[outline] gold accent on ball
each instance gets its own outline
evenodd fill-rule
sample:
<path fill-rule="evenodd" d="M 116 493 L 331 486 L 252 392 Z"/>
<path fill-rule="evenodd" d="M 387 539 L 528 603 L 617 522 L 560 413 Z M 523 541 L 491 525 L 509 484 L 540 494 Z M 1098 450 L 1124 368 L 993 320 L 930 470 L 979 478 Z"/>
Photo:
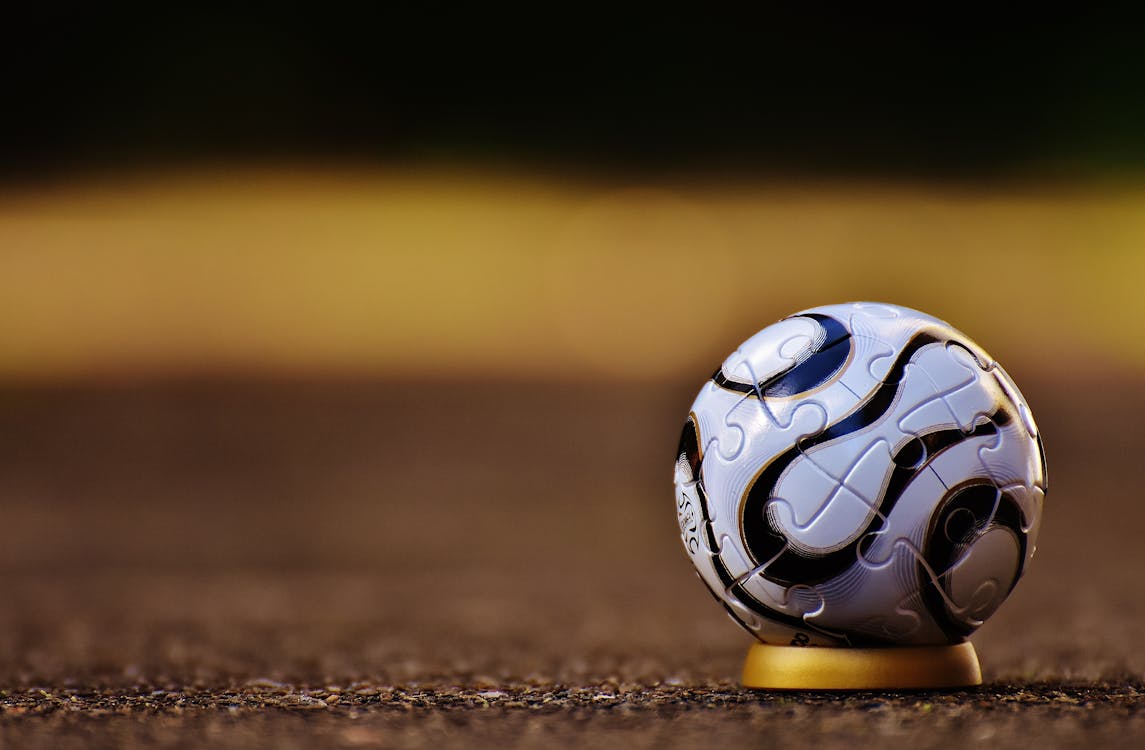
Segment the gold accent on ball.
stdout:
<path fill-rule="evenodd" d="M 820 647 L 799 647 L 754 643 L 749 649 L 743 671 L 742 682 L 745 687 L 781 690 L 864 690 L 887 689 L 934 689 L 979 686 L 983 680 L 974 646 L 969 641 L 958 644 L 939 646 L 911 646 L 864 648 Z"/>

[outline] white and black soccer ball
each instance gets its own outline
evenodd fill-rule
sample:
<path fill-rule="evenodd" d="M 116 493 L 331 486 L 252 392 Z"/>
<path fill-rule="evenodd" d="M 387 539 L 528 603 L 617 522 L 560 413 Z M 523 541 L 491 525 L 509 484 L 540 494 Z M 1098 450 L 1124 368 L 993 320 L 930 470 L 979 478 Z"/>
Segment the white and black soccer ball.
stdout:
<path fill-rule="evenodd" d="M 940 320 L 907 308 L 883 304 L 853 303 L 814 308 L 786 318 L 751 337 L 723 362 L 697 396 L 683 431 L 675 468 L 677 513 L 684 544 L 701 578 L 736 620 L 764 642 L 799 645 L 945 644 L 962 641 L 1000 606 L 1033 556 L 1047 483 L 1043 445 L 1026 401 L 1005 371 L 966 336 Z"/>

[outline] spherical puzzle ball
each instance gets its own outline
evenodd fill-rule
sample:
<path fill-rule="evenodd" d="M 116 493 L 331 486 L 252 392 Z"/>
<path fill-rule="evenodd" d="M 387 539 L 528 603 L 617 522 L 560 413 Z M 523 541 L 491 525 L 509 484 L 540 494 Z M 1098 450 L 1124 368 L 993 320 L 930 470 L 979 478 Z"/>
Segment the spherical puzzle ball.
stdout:
<path fill-rule="evenodd" d="M 813 308 L 782 320 L 752 336 L 725 360 L 699 392 L 684 427 L 674 471 L 677 512 L 684 545 L 702 580 L 736 620 L 765 643 L 834 646 L 949 644 L 965 640 L 1007 598 L 1033 554 L 1048 480 L 1042 442 L 1026 401 L 1005 371 L 969 338 L 942 321 L 911 309 L 886 304 L 854 303 Z"/>

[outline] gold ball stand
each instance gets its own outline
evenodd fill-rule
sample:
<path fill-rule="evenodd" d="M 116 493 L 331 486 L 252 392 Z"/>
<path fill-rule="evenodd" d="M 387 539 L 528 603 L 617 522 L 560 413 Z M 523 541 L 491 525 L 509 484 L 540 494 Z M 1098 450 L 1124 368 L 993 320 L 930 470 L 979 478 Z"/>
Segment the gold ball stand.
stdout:
<path fill-rule="evenodd" d="M 983 682 L 975 648 L 969 641 L 951 645 L 860 648 L 816 647 L 799 647 L 754 643 L 749 649 L 744 667 L 742 680 L 744 687 L 779 690 L 879 690 L 944 689 L 977 686 Z"/>

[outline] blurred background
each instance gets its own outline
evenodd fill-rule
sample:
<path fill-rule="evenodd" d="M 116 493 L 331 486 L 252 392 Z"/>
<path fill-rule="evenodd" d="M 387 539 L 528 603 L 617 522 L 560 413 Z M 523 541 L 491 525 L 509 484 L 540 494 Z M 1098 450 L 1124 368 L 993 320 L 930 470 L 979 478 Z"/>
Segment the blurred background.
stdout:
<path fill-rule="evenodd" d="M 0 129 L 0 566 L 5 573 L 0 669 L 9 682 L 286 679 L 501 680 L 540 675 L 545 679 L 732 679 L 746 639 L 708 599 L 678 547 L 668 466 L 692 395 L 726 353 L 759 328 L 805 307 L 864 298 L 913 306 L 951 321 L 1000 359 L 1026 392 L 1046 435 L 1052 482 L 1041 556 L 998 620 L 982 630 L 984 666 L 1010 678 L 1142 676 L 1140 511 L 1131 460 L 1141 449 L 1145 264 L 1145 61 L 1137 29 L 1095 23 L 972 34 L 931 27 L 796 25 L 775 16 L 719 19 L 462 15 L 443 7 L 361 15 L 277 6 L 190 12 L 86 7 L 49 10 L 10 23 L 2 50 L 6 108 Z M 1029 646 L 1010 651 L 1003 632 L 1027 632 Z"/>

